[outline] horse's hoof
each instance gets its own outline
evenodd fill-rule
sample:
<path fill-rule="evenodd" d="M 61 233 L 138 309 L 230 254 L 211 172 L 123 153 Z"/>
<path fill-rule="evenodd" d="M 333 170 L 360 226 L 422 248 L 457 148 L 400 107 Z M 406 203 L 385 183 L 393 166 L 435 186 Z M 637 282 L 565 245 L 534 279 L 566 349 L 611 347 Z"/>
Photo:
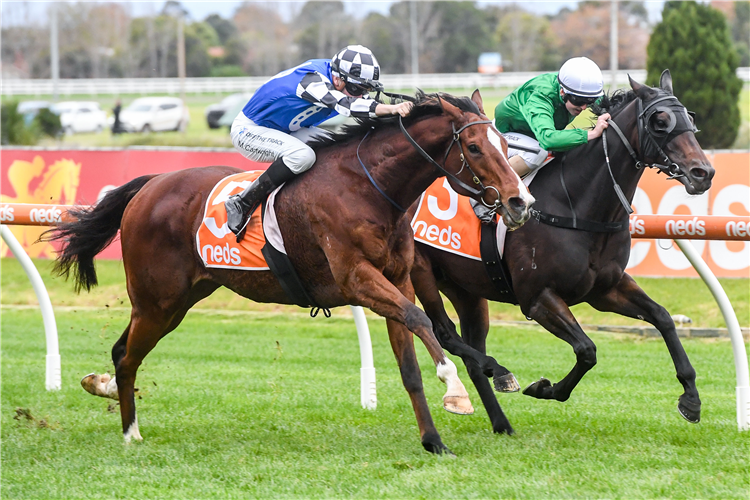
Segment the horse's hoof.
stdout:
<path fill-rule="evenodd" d="M 494 377 L 494 387 L 497 392 L 511 393 L 520 391 L 520 385 L 515 377 L 512 373 L 508 373 L 504 375 L 499 377 Z"/>
<path fill-rule="evenodd" d="M 701 404 L 699 401 L 697 404 L 686 400 L 687 399 L 681 396 L 678 402 L 678 410 L 681 416 L 686 420 L 691 423 L 700 423 L 700 416 Z"/>
<path fill-rule="evenodd" d="M 436 455 L 455 457 L 455 454 L 441 442 L 434 443 L 428 442 L 422 442 L 423 446 L 425 450 Z"/>
<path fill-rule="evenodd" d="M 444 396 L 443 401 L 444 409 L 449 412 L 462 415 L 470 415 L 474 413 L 474 410 L 468 396 Z"/>
<path fill-rule="evenodd" d="M 510 436 L 515 434 L 515 432 L 511 425 L 508 423 L 506 423 L 501 425 L 495 426 L 493 426 L 493 432 L 497 434 L 506 434 Z"/>
<path fill-rule="evenodd" d="M 92 373 L 85 376 L 81 381 L 81 386 L 88 392 L 93 395 L 118 400 L 118 394 L 116 390 L 116 384 L 112 384 L 112 377 L 107 373 L 100 375 Z M 110 386 L 114 386 L 114 392 L 112 389 Z"/>
<path fill-rule="evenodd" d="M 547 397 L 545 397 L 544 392 L 552 387 L 551 381 L 543 377 L 538 381 L 534 382 L 525 388 L 522 393 L 525 395 L 533 397 L 540 399 L 550 399 Z"/>

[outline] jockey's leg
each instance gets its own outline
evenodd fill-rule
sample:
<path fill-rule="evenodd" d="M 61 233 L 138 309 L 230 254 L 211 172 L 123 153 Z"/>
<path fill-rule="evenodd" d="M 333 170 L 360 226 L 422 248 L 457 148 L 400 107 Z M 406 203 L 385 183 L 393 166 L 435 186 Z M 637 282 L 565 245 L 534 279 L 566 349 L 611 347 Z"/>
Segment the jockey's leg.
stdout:
<path fill-rule="evenodd" d="M 228 218 L 228 228 L 240 238 L 249 217 L 268 195 L 280 185 L 292 179 L 297 175 L 309 169 L 315 162 L 315 152 L 304 142 L 307 137 L 296 138 L 297 133 L 290 134 L 277 130 L 257 125 L 240 113 L 233 123 L 231 133 L 232 143 L 248 159 L 260 162 L 272 161 L 268 169 L 240 194 L 232 196 L 225 202 Z"/>
<path fill-rule="evenodd" d="M 525 176 L 533 170 L 530 167 L 519 154 L 509 158 L 509 162 L 514 171 L 521 177 Z"/>
<path fill-rule="evenodd" d="M 549 152 L 543 149 L 535 139 L 520 133 L 511 132 L 502 134 L 508 142 L 508 161 L 515 172 L 522 178 L 534 172 L 548 163 L 551 159 Z M 488 223 L 494 220 L 494 215 L 490 214 L 491 209 L 480 203 L 477 203 L 472 200 L 472 208 L 479 219 L 483 222 Z"/>

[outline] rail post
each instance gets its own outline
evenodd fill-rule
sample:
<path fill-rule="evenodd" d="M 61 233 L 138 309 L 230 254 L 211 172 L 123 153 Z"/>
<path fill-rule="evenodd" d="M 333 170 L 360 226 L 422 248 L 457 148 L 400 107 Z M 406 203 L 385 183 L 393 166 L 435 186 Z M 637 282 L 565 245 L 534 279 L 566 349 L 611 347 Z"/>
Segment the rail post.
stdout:
<path fill-rule="evenodd" d="M 733 348 L 736 373 L 736 398 L 737 420 L 739 431 L 750 430 L 750 375 L 748 369 L 748 361 L 744 341 L 738 320 L 731 304 L 725 292 L 716 278 L 700 255 L 689 241 L 676 239 L 675 242 L 706 284 L 714 297 L 722 313 L 729 332 Z"/>
<path fill-rule="evenodd" d="M 59 352 L 58 334 L 52 305 L 44 283 L 37 269 L 9 228 L 4 225 L 0 225 L 0 234 L 25 271 L 32 285 L 38 300 L 42 314 L 46 340 L 46 367 L 45 386 L 47 390 L 61 390 L 61 360 Z"/>

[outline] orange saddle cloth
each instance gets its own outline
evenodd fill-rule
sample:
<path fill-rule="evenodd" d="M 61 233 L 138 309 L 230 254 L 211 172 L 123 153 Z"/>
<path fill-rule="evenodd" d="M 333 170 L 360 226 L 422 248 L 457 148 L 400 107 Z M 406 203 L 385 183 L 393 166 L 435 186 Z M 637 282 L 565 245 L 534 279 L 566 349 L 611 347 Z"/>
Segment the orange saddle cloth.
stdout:
<path fill-rule="evenodd" d="M 206 267 L 217 268 L 255 270 L 268 270 L 269 268 L 261 251 L 266 241 L 263 231 L 260 207 L 252 215 L 243 239 L 238 244 L 234 234 L 228 229 L 226 211 L 224 205 L 229 196 L 240 193 L 256 179 L 264 171 L 249 171 L 229 176 L 221 180 L 212 190 L 207 201 L 203 219 L 196 235 L 196 248 L 203 262 Z"/>
<path fill-rule="evenodd" d="M 446 178 L 439 178 L 422 194 L 417 211 L 411 223 L 415 240 L 448 252 L 460 255 L 475 260 L 482 260 L 480 252 L 481 228 L 479 219 L 475 215 L 468 197 L 458 195 L 450 186 Z"/>

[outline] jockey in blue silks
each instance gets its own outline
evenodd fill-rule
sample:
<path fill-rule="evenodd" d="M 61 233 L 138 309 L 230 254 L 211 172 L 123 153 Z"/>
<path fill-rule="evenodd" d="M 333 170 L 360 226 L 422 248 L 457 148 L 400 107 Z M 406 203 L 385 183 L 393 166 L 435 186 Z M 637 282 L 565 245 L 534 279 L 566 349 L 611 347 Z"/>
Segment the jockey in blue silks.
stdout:
<path fill-rule="evenodd" d="M 272 162 L 268 169 L 240 194 L 232 196 L 225 202 L 228 218 L 228 227 L 236 235 L 244 229 L 250 216 L 270 193 L 278 186 L 312 167 L 316 159 L 315 152 L 305 143 L 328 133 L 315 126 L 337 114 L 356 117 L 375 117 L 398 114 L 406 117 L 412 108 L 411 101 L 392 105 L 380 103 L 370 98 L 368 92 L 382 90 L 379 64 L 370 50 L 360 45 L 349 45 L 330 59 L 313 59 L 276 75 L 258 89 L 233 122 L 230 133 L 233 145 L 247 158 L 259 162 Z"/>

